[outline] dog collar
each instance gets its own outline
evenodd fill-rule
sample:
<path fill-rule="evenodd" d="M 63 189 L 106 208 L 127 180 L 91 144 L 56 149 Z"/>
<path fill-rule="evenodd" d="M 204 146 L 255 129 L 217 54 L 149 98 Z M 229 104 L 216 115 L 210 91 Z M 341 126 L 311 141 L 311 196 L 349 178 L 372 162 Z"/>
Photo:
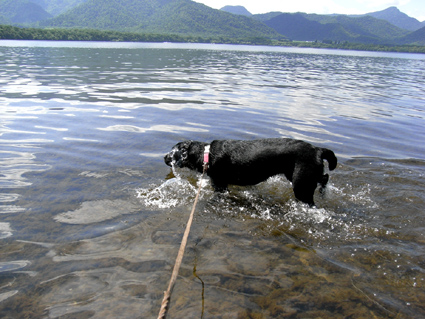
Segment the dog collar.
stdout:
<path fill-rule="evenodd" d="M 204 165 L 208 165 L 209 161 L 210 147 L 210 145 L 206 145 L 204 151 L 204 155 L 203 162 L 204 160 Z"/>

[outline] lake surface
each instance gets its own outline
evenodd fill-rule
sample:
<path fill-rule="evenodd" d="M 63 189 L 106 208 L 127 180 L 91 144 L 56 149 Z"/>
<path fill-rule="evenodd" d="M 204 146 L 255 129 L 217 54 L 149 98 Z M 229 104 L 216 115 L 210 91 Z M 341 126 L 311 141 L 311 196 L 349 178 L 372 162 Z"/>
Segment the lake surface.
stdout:
<path fill-rule="evenodd" d="M 230 187 L 228 194 L 216 195 L 205 179 L 185 254 L 167 318 L 425 318 L 425 112 L 425 55 L 225 45 L 17 41 L 0 41 L 0 318 L 156 318 L 195 196 L 199 175 L 184 170 L 172 171 L 162 160 L 174 144 L 182 140 L 247 139 L 283 137 L 299 138 L 335 151 L 340 163 L 332 173 L 325 196 L 315 195 L 317 208 L 310 208 L 296 201 L 289 182 L 279 175 L 253 187 Z"/>

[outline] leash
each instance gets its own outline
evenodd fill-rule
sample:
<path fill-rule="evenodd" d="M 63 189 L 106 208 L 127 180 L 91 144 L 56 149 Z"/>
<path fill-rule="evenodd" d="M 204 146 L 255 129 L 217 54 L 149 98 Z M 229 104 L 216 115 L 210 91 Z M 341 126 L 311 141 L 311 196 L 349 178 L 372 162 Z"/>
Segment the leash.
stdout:
<path fill-rule="evenodd" d="M 178 254 L 175 263 L 169 285 L 167 291 L 164 292 L 164 296 L 161 304 L 161 308 L 157 319 L 165 319 L 168 310 L 172 292 L 175 284 L 182 261 L 188 237 L 193 219 L 194 214 L 202 186 L 202 180 L 205 173 L 208 167 L 209 159 L 209 153 L 210 145 L 206 145 L 204 152 L 204 158 L 203 171 L 196 196 L 188 221 L 182 240 Z"/>

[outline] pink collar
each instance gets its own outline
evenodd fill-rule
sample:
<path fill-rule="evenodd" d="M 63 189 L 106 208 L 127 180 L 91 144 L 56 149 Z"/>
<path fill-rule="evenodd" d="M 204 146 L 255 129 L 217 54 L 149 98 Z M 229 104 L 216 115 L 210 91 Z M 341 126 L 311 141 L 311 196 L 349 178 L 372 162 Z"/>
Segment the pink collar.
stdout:
<path fill-rule="evenodd" d="M 206 145 L 204 151 L 204 165 L 207 165 L 209 162 L 210 146 L 211 145 Z"/>

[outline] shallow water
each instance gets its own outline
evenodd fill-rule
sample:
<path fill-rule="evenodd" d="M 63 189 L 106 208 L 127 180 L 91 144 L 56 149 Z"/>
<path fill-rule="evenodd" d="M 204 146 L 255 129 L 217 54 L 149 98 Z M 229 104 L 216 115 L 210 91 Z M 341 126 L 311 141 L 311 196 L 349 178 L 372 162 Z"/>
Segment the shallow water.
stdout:
<path fill-rule="evenodd" d="M 279 175 L 253 187 L 231 187 L 227 194 L 215 194 L 206 178 L 180 273 L 174 291 L 168 318 L 423 318 L 425 314 L 425 220 L 424 149 L 425 55 L 220 45 L 18 41 L 0 41 L 0 317 L 9 318 L 156 318 L 201 176 L 185 170 L 173 171 L 163 163 L 163 155 L 180 140 L 249 139 L 281 136 L 299 138 L 334 150 L 340 160 L 323 197 L 317 192 L 315 199 L 318 208 L 309 208 L 295 201 L 290 183 Z"/>

